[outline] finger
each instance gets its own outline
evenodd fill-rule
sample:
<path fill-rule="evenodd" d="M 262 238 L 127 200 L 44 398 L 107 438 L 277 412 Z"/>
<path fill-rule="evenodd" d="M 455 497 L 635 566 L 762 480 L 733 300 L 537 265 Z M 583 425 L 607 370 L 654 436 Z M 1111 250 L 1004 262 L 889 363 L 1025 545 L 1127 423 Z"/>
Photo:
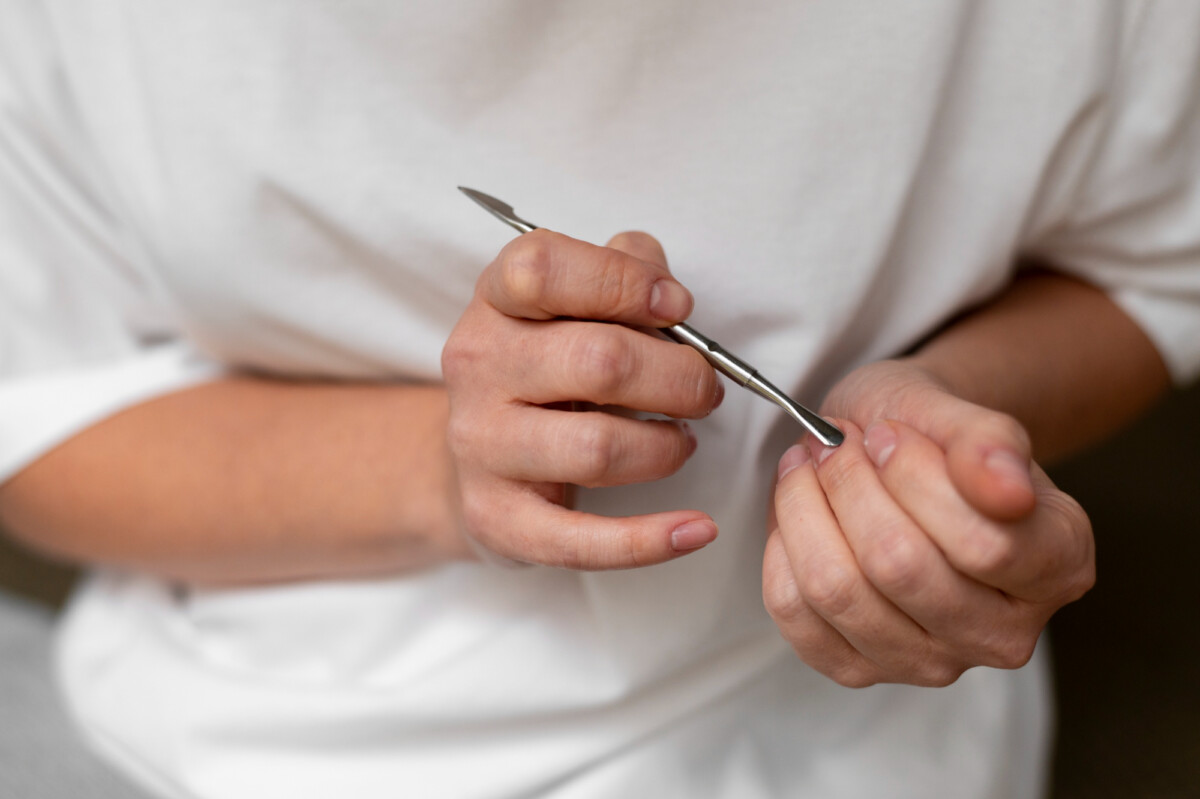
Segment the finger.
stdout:
<path fill-rule="evenodd" d="M 1093 554 L 1091 526 L 1077 503 L 1055 489 L 1043 472 L 1037 471 L 1039 501 L 1033 513 L 1017 522 L 1003 523 L 980 514 L 960 496 L 948 474 L 948 465 L 938 445 L 908 426 L 893 421 L 874 424 L 869 431 L 869 448 L 880 478 L 901 507 L 930 535 L 954 568 L 976 580 L 1019 599 L 1036 602 L 1079 592 L 1091 573 Z"/>
<path fill-rule="evenodd" d="M 846 423 L 847 441 L 837 449 L 819 448 L 818 477 L 861 569 L 875 588 L 938 642 L 930 651 L 941 654 L 941 659 L 928 661 L 925 676 L 928 684 L 942 684 L 957 677 L 966 663 L 1010 667 L 1023 652 L 1013 652 L 1012 629 L 1025 627 L 1024 605 L 1017 606 L 1000 591 L 961 573 L 940 546 L 942 542 L 928 530 L 925 523 L 961 523 L 962 517 L 956 513 L 950 522 L 938 515 L 945 510 L 938 487 L 957 497 L 957 509 L 966 508 L 975 519 L 990 524 L 961 500 L 946 477 L 944 464 L 923 463 L 904 474 L 906 496 L 921 506 L 922 514 L 915 514 L 894 495 L 891 481 L 884 481 L 869 455 L 888 443 L 878 438 L 878 426 L 872 426 L 866 440 L 853 423 Z M 932 452 L 940 455 L 939 448 L 927 441 Z"/>
<path fill-rule="evenodd" d="M 1060 541 L 1066 556 L 1061 565 L 1047 561 L 1043 563 L 1045 571 L 1041 579 L 1035 578 L 1029 582 L 1031 587 L 1017 594 L 1028 600 L 1052 603 L 1054 609 L 1080 598 L 1094 586 L 1096 577 L 1095 540 L 1093 528 L 1086 512 L 1075 499 L 1058 489 L 1036 462 L 1032 466 L 1032 475 L 1037 495 L 1037 512 L 1021 522 L 1019 526 Z M 1048 578 L 1055 573 L 1067 575 L 1070 579 L 1059 579 L 1056 586 Z"/>
<path fill-rule="evenodd" d="M 698 418 L 708 415 L 720 402 L 724 392 L 718 375 L 697 351 L 619 325 L 571 321 L 527 322 L 517 326 L 507 346 L 525 355 L 508 359 L 510 366 L 505 376 L 515 397 L 531 403 L 542 404 L 566 400 L 586 401 L 599 405 L 614 405 L 681 418 Z"/>
<path fill-rule="evenodd" d="M 862 655 L 877 666 L 886 679 L 925 685 L 946 685 L 958 678 L 966 664 L 948 655 L 928 632 L 893 603 L 869 580 L 850 545 L 851 532 L 838 496 L 828 495 L 828 488 L 810 460 L 784 473 L 776 488 L 776 512 L 785 549 L 794 571 L 798 591 L 805 604 L 831 625 Z M 849 503 L 853 506 L 876 503 L 898 514 L 878 484 L 860 481 Z M 845 460 L 850 450 L 861 449 L 861 436 L 852 424 L 846 426 L 847 440 L 837 452 Z"/>
<path fill-rule="evenodd" d="M 496 419 L 497 423 L 474 427 L 470 443 L 454 441 L 450 445 L 458 452 L 469 451 L 472 461 L 488 471 L 511 479 L 532 482 L 571 483 L 588 487 L 613 486 L 660 479 L 676 472 L 696 450 L 697 440 L 687 423 L 627 418 L 600 411 L 572 412 L 524 406 L 511 409 Z"/>
<path fill-rule="evenodd" d="M 682 321 L 690 314 L 693 303 L 692 295 L 660 264 L 644 260 L 612 248 L 600 247 L 540 228 L 514 239 L 482 274 L 477 288 L 486 301 L 509 316 L 538 320 L 565 317 L 610 321 L 649 327 L 662 327 Z"/>
<path fill-rule="evenodd" d="M 965 499 L 981 513 L 998 520 L 1015 520 L 1032 513 L 1035 503 L 1035 494 L 1031 476 L 1031 445 L 1027 432 L 1015 418 L 965 401 L 944 392 L 922 392 L 920 400 L 906 404 L 902 417 L 907 424 L 923 432 L 946 452 L 951 480 Z"/>
<path fill-rule="evenodd" d="M 468 535 L 499 556 L 522 562 L 579 570 L 600 570 L 642 567 L 674 559 L 704 547 L 717 537 L 717 527 L 710 517 L 698 511 L 684 510 L 617 518 L 605 517 L 567 509 L 548 500 L 533 489 L 504 481 L 494 481 L 489 487 L 479 487 L 464 496 L 463 521 Z"/>
<path fill-rule="evenodd" d="M 703 418 L 720 404 L 725 389 L 712 367 L 693 349 L 637 332 L 621 325 L 563 320 L 535 322 L 505 316 L 477 299 L 449 338 L 442 352 L 442 373 L 453 396 L 489 397 L 494 403 L 515 400 L 541 405 L 573 401 L 619 406 L 681 418 Z"/>
<path fill-rule="evenodd" d="M 660 265 L 664 270 L 668 268 L 665 252 L 657 239 L 647 233 L 639 231 L 625 231 L 614 236 L 609 240 L 606 246 L 626 253 L 649 263 Z"/>
<path fill-rule="evenodd" d="M 942 445 L 947 457 L 949 476 L 962 495 L 979 511 L 997 520 L 1015 520 L 1026 516 L 1035 508 L 1036 498 L 1031 476 L 1030 444 L 1027 433 L 1012 417 L 989 411 L 971 413 L 963 412 L 964 419 L 948 435 Z"/>
<path fill-rule="evenodd" d="M 766 541 L 763 566 L 763 597 L 766 610 L 801 659 L 811 667 L 846 687 L 865 687 L 880 681 L 882 675 L 877 667 L 856 650 L 835 628 L 817 614 L 806 604 L 797 587 L 792 566 L 785 549 L 781 533 L 775 528 Z"/>

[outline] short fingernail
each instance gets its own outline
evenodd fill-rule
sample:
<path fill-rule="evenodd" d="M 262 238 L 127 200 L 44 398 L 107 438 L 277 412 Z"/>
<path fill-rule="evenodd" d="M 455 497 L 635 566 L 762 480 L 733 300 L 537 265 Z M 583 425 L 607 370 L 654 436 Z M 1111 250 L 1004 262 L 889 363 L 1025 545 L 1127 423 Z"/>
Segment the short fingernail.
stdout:
<path fill-rule="evenodd" d="M 879 468 L 883 468 L 893 453 L 897 442 L 896 432 L 890 424 L 882 421 L 876 421 L 869 426 L 865 432 L 864 447 L 873 463 Z"/>
<path fill-rule="evenodd" d="M 784 453 L 779 462 L 777 473 L 777 482 L 782 481 L 785 476 L 795 469 L 811 460 L 811 455 L 807 447 L 802 444 L 796 444 L 791 447 Z"/>
<path fill-rule="evenodd" d="M 717 528 L 713 522 L 701 519 L 688 522 L 674 529 L 671 534 L 671 546 L 676 551 L 685 551 L 697 549 L 711 543 L 717 536 Z"/>
<path fill-rule="evenodd" d="M 679 283 L 672 280 L 662 279 L 653 284 L 650 296 L 650 311 L 658 319 L 674 323 L 686 319 L 693 307 L 693 299 L 689 291 Z"/>
<path fill-rule="evenodd" d="M 1020 485 L 1032 491 L 1032 481 L 1028 461 L 1010 450 L 1002 449 L 995 449 L 985 456 L 984 465 L 991 473 L 1002 480 Z"/>

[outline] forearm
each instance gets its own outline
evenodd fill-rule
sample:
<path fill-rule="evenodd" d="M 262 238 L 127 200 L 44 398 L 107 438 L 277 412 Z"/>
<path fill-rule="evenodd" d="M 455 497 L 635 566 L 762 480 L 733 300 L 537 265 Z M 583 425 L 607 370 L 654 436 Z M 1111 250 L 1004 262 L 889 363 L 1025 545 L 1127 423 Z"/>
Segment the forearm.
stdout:
<path fill-rule="evenodd" d="M 911 356 L 911 362 L 929 371 L 963 399 L 1010 414 L 1024 424 L 1032 439 L 1034 456 L 1043 462 L 1063 457 L 1115 431 L 1142 412 L 1169 387 L 1169 375 L 1154 345 L 1134 322 L 1100 290 L 1066 277 L 1039 272 L 1022 275 L 1000 298 L 948 326 Z"/>
<path fill-rule="evenodd" d="M 254 582 L 390 573 L 421 568 L 467 554 L 458 537 L 449 499 L 452 479 L 444 441 L 447 404 L 443 388 L 419 386 L 301 383 L 239 377 L 179 392 L 132 407 L 76 435 L 0 486 L 0 521 L 15 535 L 48 554 L 76 562 L 110 564 L 200 583 Z"/>

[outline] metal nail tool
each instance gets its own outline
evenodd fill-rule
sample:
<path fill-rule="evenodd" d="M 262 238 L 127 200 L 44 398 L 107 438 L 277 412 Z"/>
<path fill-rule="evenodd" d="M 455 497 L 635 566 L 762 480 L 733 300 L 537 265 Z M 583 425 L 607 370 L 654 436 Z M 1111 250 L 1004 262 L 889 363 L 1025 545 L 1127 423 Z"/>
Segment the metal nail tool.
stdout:
<path fill-rule="evenodd" d="M 757 370 L 685 323 L 679 323 L 660 329 L 663 334 L 676 341 L 696 349 L 720 372 L 739 384 L 778 405 L 822 443 L 832 447 L 840 446 L 844 439 L 843 432 L 812 411 L 795 401 L 759 374 Z M 482 192 L 459 186 L 459 190 L 494 216 L 521 233 L 533 232 L 538 226 L 518 217 L 511 206 Z"/>

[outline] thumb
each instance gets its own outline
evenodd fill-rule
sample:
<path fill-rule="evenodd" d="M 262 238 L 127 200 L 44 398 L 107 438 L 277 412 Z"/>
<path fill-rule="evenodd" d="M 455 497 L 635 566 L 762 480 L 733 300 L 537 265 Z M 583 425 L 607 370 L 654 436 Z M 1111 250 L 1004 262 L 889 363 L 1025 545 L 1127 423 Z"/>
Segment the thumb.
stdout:
<path fill-rule="evenodd" d="M 1011 416 L 976 405 L 942 392 L 933 393 L 915 415 L 922 418 L 901 420 L 925 433 L 945 451 L 949 477 L 963 498 L 981 513 L 999 521 L 1014 521 L 1031 513 L 1037 503 L 1031 472 L 1031 446 L 1028 434 L 1022 425 Z"/>

